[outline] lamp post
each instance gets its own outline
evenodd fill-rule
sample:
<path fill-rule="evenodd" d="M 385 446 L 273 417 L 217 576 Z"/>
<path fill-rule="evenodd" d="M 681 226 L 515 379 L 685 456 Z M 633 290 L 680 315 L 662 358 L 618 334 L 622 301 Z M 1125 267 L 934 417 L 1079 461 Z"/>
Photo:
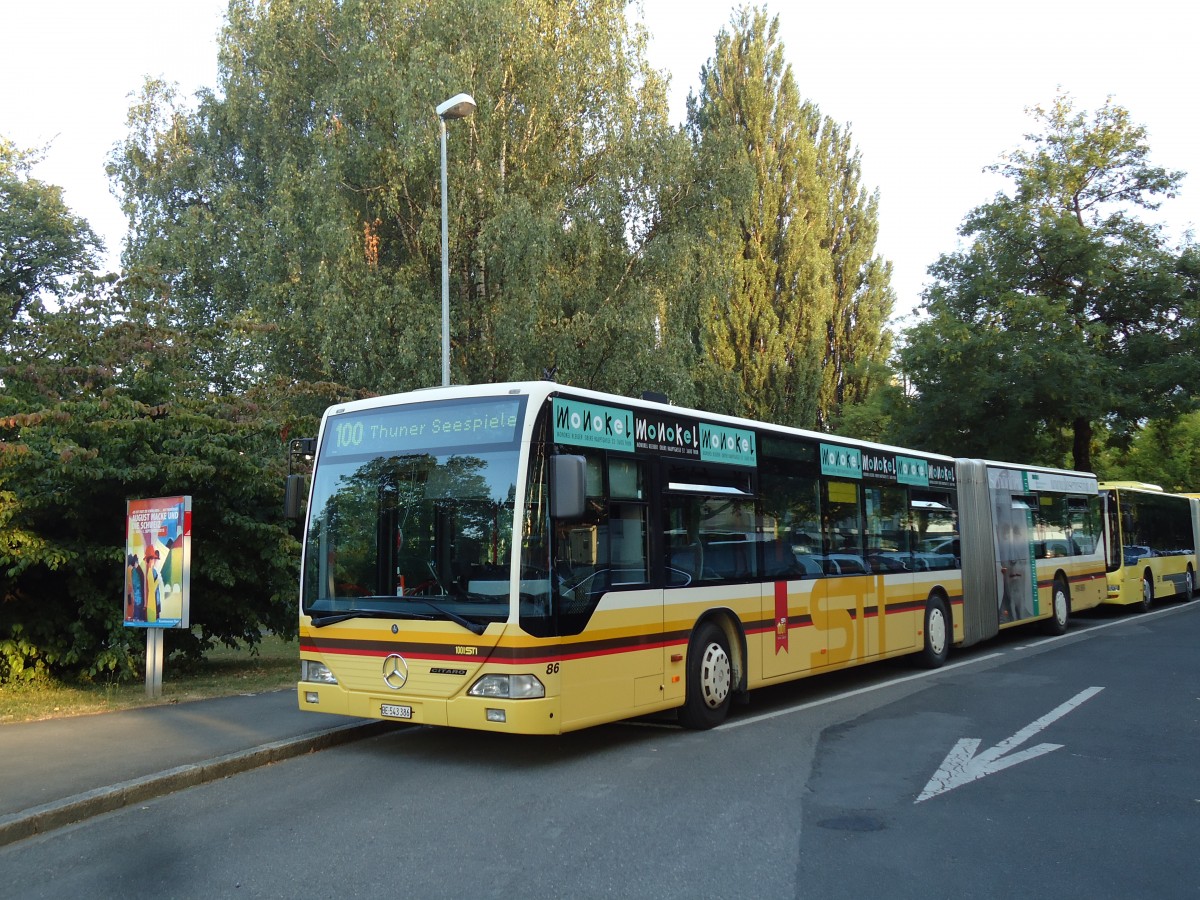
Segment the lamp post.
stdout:
<path fill-rule="evenodd" d="M 440 128 L 441 162 L 441 279 L 442 301 L 442 386 L 450 385 L 449 294 L 448 242 L 447 132 L 445 121 L 467 117 L 474 112 L 476 105 L 472 97 L 461 92 L 436 107 Z"/>

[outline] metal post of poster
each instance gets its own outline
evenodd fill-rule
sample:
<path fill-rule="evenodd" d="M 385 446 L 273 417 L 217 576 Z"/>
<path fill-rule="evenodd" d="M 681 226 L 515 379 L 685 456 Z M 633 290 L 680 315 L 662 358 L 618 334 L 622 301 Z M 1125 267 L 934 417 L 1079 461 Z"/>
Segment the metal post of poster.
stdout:
<path fill-rule="evenodd" d="M 123 616 L 125 627 L 146 629 L 146 693 L 149 698 L 161 697 L 164 648 L 164 628 L 189 629 L 191 532 L 192 497 L 188 496 L 127 500 L 125 559 L 125 582 Z"/>
<path fill-rule="evenodd" d="M 475 102 L 471 96 L 461 92 L 436 107 L 436 112 L 439 118 L 441 154 L 441 257 L 442 333 L 442 386 L 448 386 L 450 382 L 449 300 L 448 243 L 448 215 L 447 156 L 446 145 L 447 137 L 446 120 L 463 118 L 472 114 L 476 108 Z"/>

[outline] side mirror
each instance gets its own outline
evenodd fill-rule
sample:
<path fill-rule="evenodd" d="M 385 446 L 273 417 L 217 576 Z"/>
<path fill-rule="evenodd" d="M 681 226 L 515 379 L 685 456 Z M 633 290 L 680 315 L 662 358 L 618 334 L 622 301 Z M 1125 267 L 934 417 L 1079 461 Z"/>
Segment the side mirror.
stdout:
<path fill-rule="evenodd" d="M 577 519 L 582 517 L 586 507 L 586 460 L 584 456 L 570 455 L 554 455 L 549 458 L 550 490 L 550 513 L 554 519 Z"/>
<path fill-rule="evenodd" d="M 284 515 L 286 519 L 294 520 L 299 518 L 302 505 L 305 499 L 306 490 L 305 477 L 298 474 L 291 474 L 287 476 L 285 491 L 285 506 Z"/>

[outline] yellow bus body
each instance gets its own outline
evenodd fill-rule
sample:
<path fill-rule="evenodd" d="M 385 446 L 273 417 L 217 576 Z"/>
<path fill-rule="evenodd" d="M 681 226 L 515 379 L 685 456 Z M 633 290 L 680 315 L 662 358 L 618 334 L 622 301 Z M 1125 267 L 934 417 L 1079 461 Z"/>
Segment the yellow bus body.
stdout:
<path fill-rule="evenodd" d="M 963 641 L 961 580 L 957 572 L 943 573 L 855 576 L 786 582 L 787 618 L 782 635 L 774 614 L 774 584 L 749 593 L 744 586 L 611 593 L 602 601 L 584 635 L 541 640 L 525 634 L 514 623 L 491 625 L 482 636 L 466 636 L 457 626 L 442 622 L 405 622 L 405 641 L 397 642 L 387 621 L 357 620 L 317 629 L 305 618 L 300 633 L 301 657 L 328 664 L 338 684 L 297 683 L 300 709 L 386 721 L 386 708 L 409 708 L 408 723 L 530 734 L 559 734 L 603 723 L 674 709 L 685 699 L 688 638 L 701 618 L 715 619 L 727 632 L 737 674 L 747 690 L 915 652 L 922 647 L 925 603 L 932 592 L 948 598 L 955 645 Z M 1104 578 L 1084 563 L 1054 565 L 1050 559 L 1038 565 L 1040 610 L 1035 618 L 1001 625 L 1006 628 L 1051 617 L 1051 593 L 1056 578 L 1070 583 L 1073 611 L 1093 607 L 1103 600 Z M 535 673 L 546 686 L 546 698 L 518 700 L 467 696 L 467 689 L 478 677 L 492 672 Z M 402 651 L 410 672 L 402 691 L 388 689 L 381 670 L 385 658 Z"/>
<path fill-rule="evenodd" d="M 1110 559 L 1105 604 L 1148 608 L 1152 601 L 1177 597 L 1188 601 L 1195 592 L 1200 540 L 1200 496 L 1165 492 L 1156 485 L 1134 482 L 1100 482 L 1100 490 L 1108 492 L 1109 509 L 1107 538 L 1110 543 Z M 1170 535 L 1162 547 L 1138 543 L 1141 538 L 1129 532 L 1133 518 L 1128 509 L 1151 503 L 1149 516 L 1155 523 L 1153 535 Z M 1168 519 L 1172 521 L 1170 528 L 1163 527 Z"/>
<path fill-rule="evenodd" d="M 1040 621 L 1066 628 L 1066 611 L 1092 608 L 1108 596 L 1100 530 L 1076 530 L 1099 518 L 1095 476 L 905 451 L 772 426 L 540 383 L 434 390 L 415 397 L 371 399 L 330 411 L 351 416 L 338 426 L 337 441 L 359 441 L 365 415 L 412 405 L 512 396 L 529 400 L 526 420 L 511 419 L 522 458 L 504 523 L 513 537 L 502 581 L 490 580 L 508 618 L 483 625 L 400 605 L 413 594 L 414 576 L 391 578 L 391 564 L 364 568 L 379 585 L 358 595 L 342 590 L 332 548 L 323 553 L 306 541 L 305 562 L 314 584 L 336 598 L 319 619 L 303 610 L 299 625 L 302 679 L 296 683 L 299 709 L 360 718 L 526 734 L 554 734 L 679 708 L 689 702 L 689 651 L 695 635 L 715 624 L 728 647 L 732 694 L 886 658 L 929 652 L 926 619 L 941 604 L 949 620 L 945 645 L 968 646 L 1008 627 Z M 614 412 L 618 407 L 667 419 L 716 423 L 737 437 L 777 437 L 832 453 L 872 454 L 871 467 L 936 466 L 937 479 L 901 481 L 894 470 L 890 484 L 905 497 L 903 509 L 866 504 L 867 466 L 857 475 L 838 457 L 811 476 L 830 508 L 851 506 L 859 529 L 857 551 L 800 548 L 800 526 L 787 533 L 759 507 L 753 523 L 711 532 L 705 552 L 753 553 L 762 563 L 769 544 L 789 544 L 791 554 L 822 560 L 822 569 L 771 578 L 765 567 L 754 576 L 702 578 L 681 587 L 666 575 L 676 565 L 663 548 L 679 532 L 662 523 L 669 492 L 704 489 L 710 505 L 761 502 L 767 492 L 737 494 L 718 482 L 676 483 L 668 476 L 663 447 L 613 452 L 612 459 L 643 461 L 663 494 L 612 494 L 605 502 L 638 505 L 642 517 L 612 514 L 601 523 L 616 548 L 617 525 L 657 548 L 640 560 L 642 578 L 592 593 L 594 605 L 577 629 L 542 637 L 523 627 L 526 589 L 520 542 L 527 541 L 534 495 L 530 457 L 553 444 L 572 444 L 570 435 L 534 440 L 532 421 L 561 395 Z M 949 510 L 963 524 L 961 548 L 958 532 L 904 525 L 914 543 L 906 549 L 867 540 L 886 533 L 869 520 L 911 519 L 931 507 Z M 560 538 L 563 547 L 594 561 L 601 528 L 590 525 Z M 339 510 L 350 510 L 379 496 L 403 496 L 390 481 L 352 495 Z M 390 506 L 386 545 L 402 561 L 401 516 Z M 433 422 L 446 433 L 493 421 L 447 414 Z M 480 691 L 481 684 L 531 684 L 531 694 L 517 698 Z M 1023 577 L 1012 615 L 1001 615 L 1011 579 Z M 418 432 L 422 424 L 395 420 L 377 428 L 403 435 Z M 758 468 L 719 459 L 710 467 L 726 466 L 763 477 Z M 424 490 L 471 482 L 445 479 L 404 497 L 425 498 Z M 471 520 L 474 529 L 502 521 L 499 512 Z M 436 612 L 437 593 L 414 601 Z M 384 525 L 370 520 L 364 532 L 384 535 Z M 494 545 L 509 541 L 508 532 L 494 530 Z M 888 553 L 903 554 L 904 566 L 891 566 Z M 940 506 L 929 495 L 958 498 Z M 885 483 L 878 467 L 868 476 Z M 974 488 L 960 480 L 969 472 Z"/>
<path fill-rule="evenodd" d="M 387 620 L 354 620 L 314 629 L 306 616 L 300 630 L 301 658 L 327 664 L 338 683 L 297 682 L 300 709 L 361 718 L 387 720 L 386 709 L 403 709 L 408 723 L 534 734 L 554 734 L 677 708 L 685 697 L 688 639 L 701 617 L 717 621 L 728 635 L 738 677 L 746 690 L 914 652 L 922 646 L 926 598 L 937 591 L 949 598 L 956 644 L 962 641 L 961 588 L 957 571 L 948 579 L 894 575 L 855 576 L 786 582 L 788 618 L 781 636 L 776 620 L 773 583 L 750 592 L 745 585 L 610 593 L 602 600 L 587 631 L 577 636 L 546 639 L 531 638 L 512 623 L 492 625 L 478 638 L 446 622 L 405 622 L 404 641 L 397 641 Z M 546 698 L 518 700 L 467 696 L 466 691 L 479 677 L 492 672 L 536 674 L 546 687 Z M 393 653 L 402 653 L 409 671 L 401 690 L 390 689 L 383 679 L 383 662 Z"/>

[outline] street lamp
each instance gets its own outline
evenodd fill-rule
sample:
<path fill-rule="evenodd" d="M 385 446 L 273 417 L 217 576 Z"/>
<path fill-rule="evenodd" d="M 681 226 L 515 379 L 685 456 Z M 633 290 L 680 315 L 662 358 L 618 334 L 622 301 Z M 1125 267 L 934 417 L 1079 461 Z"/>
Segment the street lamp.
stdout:
<path fill-rule="evenodd" d="M 442 301 L 442 386 L 449 386 L 450 380 L 449 299 L 448 238 L 447 136 L 446 120 L 463 118 L 472 114 L 477 106 L 469 94 L 460 93 L 445 101 L 436 108 L 440 126 L 441 160 L 441 257 Z"/>

